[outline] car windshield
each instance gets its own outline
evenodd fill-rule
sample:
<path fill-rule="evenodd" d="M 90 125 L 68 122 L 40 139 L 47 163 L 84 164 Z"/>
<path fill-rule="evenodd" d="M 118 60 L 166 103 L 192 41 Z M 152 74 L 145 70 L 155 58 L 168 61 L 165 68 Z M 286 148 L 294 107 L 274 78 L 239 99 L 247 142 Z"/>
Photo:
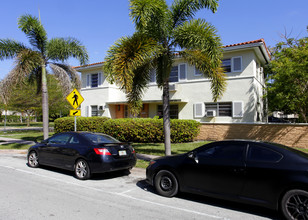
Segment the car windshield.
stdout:
<path fill-rule="evenodd" d="M 84 137 L 85 137 L 94 143 L 100 144 L 103 143 L 119 143 L 121 142 L 116 139 L 110 136 L 104 134 L 96 133 L 97 134 L 90 133 L 86 133 L 82 135 L 84 135 Z"/>

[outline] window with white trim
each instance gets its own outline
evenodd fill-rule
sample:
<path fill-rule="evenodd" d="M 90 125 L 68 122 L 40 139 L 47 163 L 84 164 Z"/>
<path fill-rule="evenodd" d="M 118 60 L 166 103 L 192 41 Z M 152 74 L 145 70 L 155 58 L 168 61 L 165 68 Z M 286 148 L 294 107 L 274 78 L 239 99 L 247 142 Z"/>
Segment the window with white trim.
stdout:
<path fill-rule="evenodd" d="M 95 106 L 91 106 L 91 116 L 93 117 L 94 116 L 98 116 L 98 107 L 96 104 Z"/>
<path fill-rule="evenodd" d="M 155 84 L 156 82 L 156 70 L 154 69 L 150 71 L 150 84 Z"/>
<path fill-rule="evenodd" d="M 172 105 L 168 106 L 170 107 L 169 112 L 171 120 L 172 119 L 178 119 L 179 109 L 178 111 L 178 106 L 177 104 L 176 105 Z M 158 118 L 163 118 L 163 105 L 158 105 L 157 114 L 160 117 Z"/>
<path fill-rule="evenodd" d="M 216 117 L 231 117 L 232 115 L 232 102 L 218 102 L 216 103 L 205 103 L 205 111 L 215 111 L 216 113 Z"/>
<path fill-rule="evenodd" d="M 203 74 L 199 69 L 195 67 L 194 70 L 195 68 L 194 76 L 202 76 Z"/>
<path fill-rule="evenodd" d="M 169 82 L 177 82 L 186 80 L 187 65 L 184 63 L 182 64 L 180 64 L 176 66 L 173 66 L 171 70 L 169 78 Z"/>
<path fill-rule="evenodd" d="M 87 88 L 94 88 L 99 87 L 102 83 L 102 73 L 93 73 L 91 74 L 87 74 Z"/>
<path fill-rule="evenodd" d="M 222 66 L 224 69 L 226 73 L 237 72 L 241 72 L 242 70 L 242 57 L 240 56 L 236 57 L 234 57 L 222 60 Z"/>

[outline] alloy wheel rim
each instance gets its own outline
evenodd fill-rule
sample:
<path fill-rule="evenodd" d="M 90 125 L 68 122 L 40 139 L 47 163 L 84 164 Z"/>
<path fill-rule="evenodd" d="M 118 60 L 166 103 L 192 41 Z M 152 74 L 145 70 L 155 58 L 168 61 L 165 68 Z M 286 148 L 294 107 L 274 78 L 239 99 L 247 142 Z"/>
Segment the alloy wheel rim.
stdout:
<path fill-rule="evenodd" d="M 308 219 L 308 197 L 304 195 L 301 195 L 297 194 L 292 196 L 287 200 L 286 207 L 288 212 L 290 216 L 292 216 L 293 219 Z"/>
<path fill-rule="evenodd" d="M 79 162 L 78 163 L 76 167 L 76 172 L 77 176 L 82 178 L 86 176 L 87 172 L 87 164 L 86 166 L 85 162 L 81 161 Z"/>
<path fill-rule="evenodd" d="M 36 154 L 36 152 L 35 154 L 34 152 L 30 154 L 29 157 L 29 162 L 31 166 L 36 166 L 38 163 L 38 158 Z"/>
<path fill-rule="evenodd" d="M 172 190 L 173 186 L 173 185 L 172 181 L 169 177 L 165 176 L 163 178 L 162 176 L 160 183 L 161 187 L 164 191 L 168 191 Z"/>

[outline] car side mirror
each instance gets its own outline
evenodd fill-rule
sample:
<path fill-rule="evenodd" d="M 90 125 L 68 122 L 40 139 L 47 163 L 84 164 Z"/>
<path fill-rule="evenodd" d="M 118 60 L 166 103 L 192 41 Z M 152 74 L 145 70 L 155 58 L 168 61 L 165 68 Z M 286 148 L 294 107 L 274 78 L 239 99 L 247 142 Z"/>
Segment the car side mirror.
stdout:
<path fill-rule="evenodd" d="M 188 154 L 188 158 L 192 159 L 197 163 L 199 163 L 198 157 L 196 156 L 195 152 L 191 152 L 189 153 Z"/>

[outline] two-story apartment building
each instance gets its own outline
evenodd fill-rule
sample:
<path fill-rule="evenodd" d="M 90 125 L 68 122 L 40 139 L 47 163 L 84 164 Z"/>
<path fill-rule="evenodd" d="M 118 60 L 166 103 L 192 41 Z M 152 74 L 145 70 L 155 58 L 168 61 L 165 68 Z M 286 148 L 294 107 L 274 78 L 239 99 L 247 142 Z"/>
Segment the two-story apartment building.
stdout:
<path fill-rule="evenodd" d="M 223 67 L 225 68 L 227 77 L 227 88 L 222 98 L 216 103 L 212 101 L 212 96 L 210 88 L 210 80 L 202 75 L 195 67 L 190 65 L 181 57 L 175 57 L 174 64 L 170 76 L 170 114 L 171 118 L 187 119 L 194 119 L 201 122 L 218 122 L 222 123 L 229 122 L 254 122 L 263 121 L 265 103 L 263 99 L 265 85 L 263 67 L 270 60 L 270 56 L 263 39 L 253 41 L 230 45 L 224 47 Z M 131 117 L 129 113 L 125 95 L 116 85 L 108 83 L 102 71 L 103 62 L 76 67 L 74 68 L 81 73 L 82 84 L 81 95 L 85 98 L 81 106 L 81 112 L 82 116 L 104 116 L 112 118 L 118 118 Z M 162 116 L 162 90 L 157 87 L 156 83 L 155 74 L 153 74 L 143 97 L 143 107 L 139 117 L 147 117 Z"/>

